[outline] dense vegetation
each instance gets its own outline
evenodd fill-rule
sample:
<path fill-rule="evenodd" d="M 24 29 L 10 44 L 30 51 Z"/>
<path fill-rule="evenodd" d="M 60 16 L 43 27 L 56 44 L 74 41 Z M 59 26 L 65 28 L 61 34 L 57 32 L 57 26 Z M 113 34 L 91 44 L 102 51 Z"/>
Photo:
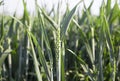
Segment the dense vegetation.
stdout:
<path fill-rule="evenodd" d="M 93 1 L 88 8 L 84 5 L 84 7 L 83 12 L 77 13 L 78 7 L 84 0 L 78 3 L 71 11 L 68 5 L 65 13 L 60 14 L 60 3 L 58 3 L 58 11 L 56 12 L 54 7 L 50 12 L 46 11 L 44 7 L 39 7 L 36 0 L 36 16 L 30 16 L 26 8 L 26 4 L 23 0 L 24 10 L 24 15 L 20 18 L 16 18 L 16 13 L 12 16 L 5 16 L 3 13 L 0 17 L 0 81 L 120 81 L 120 10 L 118 5 L 117 0 L 113 7 L 111 7 L 111 0 L 107 0 L 106 4 L 103 0 L 100 10 L 99 16 L 93 16 L 90 11 Z M 4 5 L 1 1 L 0 5 Z M 82 16 L 79 15 L 82 14 Z"/>

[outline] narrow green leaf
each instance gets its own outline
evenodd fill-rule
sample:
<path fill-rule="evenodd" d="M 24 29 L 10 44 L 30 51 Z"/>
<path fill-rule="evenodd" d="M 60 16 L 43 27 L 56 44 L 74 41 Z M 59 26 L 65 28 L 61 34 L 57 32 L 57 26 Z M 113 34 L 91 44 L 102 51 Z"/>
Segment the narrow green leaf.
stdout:
<path fill-rule="evenodd" d="M 82 59 L 75 54 L 72 50 L 68 49 L 67 50 L 73 54 L 79 61 L 81 64 L 86 64 Z"/>
<path fill-rule="evenodd" d="M 92 0 L 92 1 L 89 6 L 88 9 L 85 4 L 84 2 L 84 6 L 85 10 L 87 10 L 89 13 L 93 4 L 94 0 Z"/>
<path fill-rule="evenodd" d="M 48 13 L 44 13 L 46 12 L 42 9 L 41 10 L 44 16 L 51 24 L 54 28 L 55 30 L 59 27 L 54 20 L 50 18 L 47 14 Z"/>
<path fill-rule="evenodd" d="M 33 58 L 35 70 L 38 81 L 42 81 L 42 77 L 39 69 L 39 66 L 37 58 L 33 44 L 32 39 L 31 41 L 31 37 L 29 37 L 30 42 L 33 54 Z"/>
<path fill-rule="evenodd" d="M 1 33 L 0 38 L 0 45 L 3 40 L 4 32 L 4 16 L 2 16 L 1 27 L 0 31 L 1 29 L 0 33 L 1 31 L 0 35 Z"/>
<path fill-rule="evenodd" d="M 8 49 L 6 50 L 1 54 L 0 59 L 0 70 L 1 72 L 2 65 L 8 55 L 12 50 Z"/>
<path fill-rule="evenodd" d="M 120 11 L 118 3 L 116 2 L 111 12 L 109 19 L 109 23 L 111 24 L 115 21 L 113 20 L 116 20 L 116 17 L 117 19 L 120 13 Z"/>
<path fill-rule="evenodd" d="M 87 9 L 84 2 L 85 13 L 89 23 L 88 24 L 92 25 L 93 21 L 92 17 L 91 19 L 92 15 L 91 17 L 91 11 L 90 11 L 93 4 L 94 0 L 92 0 L 92 1 Z"/>
<path fill-rule="evenodd" d="M 43 56 L 43 52 L 40 46 L 39 45 L 39 44 L 36 39 L 34 35 L 30 32 L 28 32 L 28 33 L 32 39 L 34 44 L 35 44 L 36 47 L 39 55 L 40 61 L 44 69 L 44 70 L 46 73 L 48 80 L 52 80 L 51 79 L 48 67 L 47 66 L 46 60 L 44 54 Z"/>
<path fill-rule="evenodd" d="M 12 19 L 11 22 L 8 34 L 10 38 L 13 34 L 14 36 L 14 28 L 13 30 L 14 26 L 14 21 L 16 20 Z"/>
<path fill-rule="evenodd" d="M 112 70 L 111 73 L 111 80 L 114 81 L 115 81 L 115 78 L 116 66 L 114 58 L 114 51 L 112 39 L 110 32 L 109 26 L 105 16 L 104 16 L 103 20 L 105 20 L 102 22 L 106 22 L 103 24 L 105 24 L 104 28 L 105 28 L 106 39 L 108 51 L 110 57 L 109 60 L 110 58 L 111 70 Z"/>
<path fill-rule="evenodd" d="M 27 26 L 20 21 L 20 20 L 13 16 L 9 15 L 10 17 L 19 23 L 24 26 Z"/>
<path fill-rule="evenodd" d="M 68 13 L 68 15 L 64 18 L 63 19 L 61 23 L 61 37 L 63 38 L 65 35 L 69 27 L 69 25 L 73 16 L 74 15 L 76 10 L 78 6 L 81 1 Z"/>
<path fill-rule="evenodd" d="M 106 13 L 107 17 L 110 13 L 111 11 L 111 0 L 107 0 L 106 11 L 107 11 Z"/>
<path fill-rule="evenodd" d="M 78 23 L 73 19 L 73 21 L 75 24 L 79 29 L 80 34 L 82 38 L 83 43 L 84 42 L 86 48 L 86 52 L 87 51 L 92 64 L 95 62 L 93 62 L 94 60 L 92 54 L 92 50 L 89 43 L 87 39 L 87 37 L 83 31 L 82 30 Z"/>
<path fill-rule="evenodd" d="M 110 32 L 109 25 L 105 16 L 104 15 L 103 21 L 105 25 L 104 29 L 105 27 L 106 40 L 108 41 L 108 45 L 109 44 L 112 51 L 113 52 L 114 51 L 113 46 L 112 40 Z"/>
<path fill-rule="evenodd" d="M 30 23 L 29 19 L 30 21 L 29 17 L 28 10 L 27 12 L 26 2 L 23 0 L 24 11 L 23 18 L 23 24 L 26 24 L 25 21 L 27 21 L 27 24 L 28 26 Z"/>

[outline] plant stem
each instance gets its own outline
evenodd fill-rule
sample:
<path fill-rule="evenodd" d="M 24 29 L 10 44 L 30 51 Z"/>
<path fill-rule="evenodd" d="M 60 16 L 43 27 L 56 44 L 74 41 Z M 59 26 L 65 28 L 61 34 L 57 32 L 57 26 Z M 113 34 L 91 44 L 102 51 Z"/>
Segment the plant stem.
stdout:
<path fill-rule="evenodd" d="M 57 81 L 61 81 L 61 60 L 60 62 L 61 58 L 61 46 L 60 33 L 60 29 L 59 27 L 55 33 L 56 33 L 55 47 L 56 55 L 56 65 L 57 77 Z"/>

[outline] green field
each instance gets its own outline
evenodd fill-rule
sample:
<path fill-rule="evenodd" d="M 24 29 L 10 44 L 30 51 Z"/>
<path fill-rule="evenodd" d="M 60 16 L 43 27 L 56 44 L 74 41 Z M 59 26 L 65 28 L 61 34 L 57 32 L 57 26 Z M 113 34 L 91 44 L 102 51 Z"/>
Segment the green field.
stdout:
<path fill-rule="evenodd" d="M 60 8 L 61 6 L 59 2 L 57 11 L 55 11 L 54 7 L 48 12 L 45 8 L 38 5 L 37 0 L 35 0 L 36 10 L 36 15 L 32 16 L 29 13 L 26 7 L 27 4 L 23 1 L 24 9 L 24 13 L 22 17 L 16 17 L 16 11 L 13 16 L 7 15 L 3 15 L 5 14 L 0 15 L 0 81 L 120 81 L 120 10 L 119 5 L 116 0 L 116 2 L 112 8 L 111 5 L 111 0 L 107 0 L 106 4 L 103 0 L 102 4 L 100 8 L 100 14 L 97 16 L 92 15 L 90 10 L 93 4 L 92 1 L 88 8 L 85 5 L 83 0 L 80 1 L 73 9 L 69 9 L 69 6 L 66 7 L 65 13 L 60 13 Z M 83 1 L 84 9 L 79 14 L 79 4 L 80 6 Z M 1 0 L 0 6 L 4 5 Z"/>

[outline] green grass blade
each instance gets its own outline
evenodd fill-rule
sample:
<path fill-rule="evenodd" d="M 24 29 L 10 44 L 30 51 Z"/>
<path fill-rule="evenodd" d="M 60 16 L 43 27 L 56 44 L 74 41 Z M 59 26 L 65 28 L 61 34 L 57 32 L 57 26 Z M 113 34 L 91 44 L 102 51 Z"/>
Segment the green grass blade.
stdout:
<path fill-rule="evenodd" d="M 43 52 L 40 46 L 39 45 L 39 44 L 36 39 L 34 35 L 30 32 L 28 32 L 30 36 L 33 41 L 33 42 L 35 45 L 37 49 L 39 55 L 40 61 L 43 67 L 48 79 L 48 81 L 52 80 L 51 79 L 50 75 L 49 70 L 46 63 L 45 56 L 44 57 Z"/>
<path fill-rule="evenodd" d="M 45 43 L 47 50 L 46 50 L 48 54 L 50 62 L 50 67 L 51 73 L 50 76 L 51 74 L 50 78 L 51 76 L 51 81 L 53 81 L 53 57 L 51 47 L 49 42 L 48 37 L 45 31 L 44 33 L 44 37 L 43 35 Z M 43 31 L 44 31 L 44 30 L 43 29 Z"/>
<path fill-rule="evenodd" d="M 107 10 L 106 14 L 108 17 L 111 11 L 111 0 L 107 0 L 106 10 Z"/>
<path fill-rule="evenodd" d="M 81 1 L 68 13 L 68 15 L 64 18 L 63 19 L 61 23 L 61 37 L 63 38 L 65 35 L 69 27 L 69 25 L 73 16 L 74 16 L 76 10 L 78 6 Z"/>
<path fill-rule="evenodd" d="M 23 0 L 24 12 L 23 17 L 22 21 L 23 19 L 23 24 L 29 25 L 30 23 L 29 19 L 30 21 L 29 16 L 27 9 L 27 7 L 25 6 L 27 6 L 25 1 Z M 26 22 L 27 20 L 27 24 Z"/>
<path fill-rule="evenodd" d="M 116 2 L 111 12 L 109 19 L 109 24 L 112 24 L 116 19 L 117 18 L 120 16 L 119 14 L 120 12 L 119 6 L 117 2 Z"/>
<path fill-rule="evenodd" d="M 88 41 L 87 37 L 83 31 L 82 30 L 79 24 L 73 19 L 73 21 L 75 24 L 79 29 L 80 34 L 82 38 L 83 43 L 84 42 L 86 48 L 86 52 L 87 51 L 92 64 L 94 63 L 94 60 L 92 54 L 92 50 Z"/>
<path fill-rule="evenodd" d="M 82 59 L 75 54 L 76 53 L 69 49 L 66 49 L 73 54 L 79 61 L 80 63 L 84 65 L 85 64 L 86 64 Z"/>
<path fill-rule="evenodd" d="M 39 25 L 41 29 L 41 37 L 40 35 L 41 39 L 41 45 L 43 50 L 44 48 L 44 44 L 45 42 L 46 51 L 50 61 L 50 73 L 51 77 L 50 75 L 51 80 L 49 81 L 53 81 L 53 59 L 52 52 L 49 39 L 48 38 L 47 32 L 44 26 L 45 26 L 45 22 L 44 19 L 45 21 L 44 16 L 39 10 L 39 7 L 37 3 L 37 0 L 35 0 L 36 7 L 36 11 L 38 18 L 38 24 L 39 22 L 38 26 Z M 51 12 L 52 12 L 52 11 L 51 10 Z M 53 20 L 53 22 L 54 22 L 54 21 Z"/>
<path fill-rule="evenodd" d="M 45 12 L 42 8 L 41 10 L 44 16 L 50 23 L 54 28 L 53 29 L 55 30 L 59 27 L 56 22 L 47 15 L 47 13 L 45 13 Z"/>
<path fill-rule="evenodd" d="M 10 16 L 10 17 L 22 25 L 22 26 L 27 27 L 29 27 L 27 25 L 23 24 L 20 20 L 13 16 L 8 15 Z"/>
<path fill-rule="evenodd" d="M 1 29 L 0 33 L 1 31 L 0 36 L 0 45 L 3 40 L 4 32 L 4 16 L 3 14 L 1 23 L 1 27 L 0 31 Z"/>
<path fill-rule="evenodd" d="M 111 36 L 109 27 L 106 17 L 104 16 L 103 20 L 105 23 L 104 22 L 105 26 L 104 26 L 106 33 L 105 31 L 107 44 L 108 50 L 108 51 L 110 58 L 109 57 L 110 61 L 111 67 L 110 67 L 112 71 L 111 72 L 111 80 L 114 81 L 115 81 L 115 78 L 116 66 L 114 58 L 114 52 L 113 43 L 111 38 L 113 38 Z"/>
<path fill-rule="evenodd" d="M 36 74 L 38 81 L 42 81 L 42 77 L 39 69 L 39 65 L 37 59 L 37 58 L 33 44 L 31 37 L 29 37 L 30 42 L 32 51 L 33 53 L 33 57 L 35 69 Z"/>
<path fill-rule="evenodd" d="M 11 22 L 8 34 L 10 38 L 11 37 L 12 37 L 13 34 L 14 36 L 14 26 L 15 20 L 13 19 L 12 18 Z M 14 14 L 14 16 L 15 16 L 15 15 Z"/>
<path fill-rule="evenodd" d="M 12 50 L 8 49 L 6 50 L 1 54 L 0 59 L 0 72 L 2 69 L 2 65 L 8 55 Z"/>

